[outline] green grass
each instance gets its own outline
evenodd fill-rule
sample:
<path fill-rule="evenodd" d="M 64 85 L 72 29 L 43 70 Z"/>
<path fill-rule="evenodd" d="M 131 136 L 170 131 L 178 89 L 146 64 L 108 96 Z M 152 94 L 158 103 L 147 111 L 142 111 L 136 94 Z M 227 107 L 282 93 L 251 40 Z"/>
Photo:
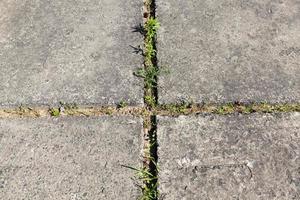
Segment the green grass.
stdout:
<path fill-rule="evenodd" d="M 155 46 L 155 40 L 157 32 L 160 26 L 160 25 L 156 18 L 155 20 L 153 17 L 150 17 L 147 22 L 146 22 L 144 27 L 146 35 L 145 36 L 145 62 L 147 67 L 153 65 L 152 59 L 154 58 L 156 53 Z"/>
<path fill-rule="evenodd" d="M 141 190 L 141 195 L 139 199 L 140 200 L 158 200 L 159 195 L 158 186 L 158 173 L 159 169 L 157 165 L 157 133 L 156 135 L 157 126 L 156 117 L 151 116 L 147 119 L 146 120 L 148 124 L 149 122 L 149 129 L 147 133 L 148 137 L 147 141 L 144 145 L 143 162 L 144 160 L 143 166 L 139 168 L 132 167 L 128 166 L 122 166 L 135 171 L 135 179 L 140 180 L 138 185 Z"/>
<path fill-rule="evenodd" d="M 128 106 L 128 103 L 126 101 L 122 100 L 122 102 L 121 100 L 117 106 L 117 108 L 124 108 Z"/>
<path fill-rule="evenodd" d="M 135 171 L 135 175 L 137 179 L 143 182 L 139 187 L 140 187 L 142 191 L 142 195 L 139 198 L 139 200 L 154 200 L 158 199 L 157 182 L 157 176 L 155 176 L 150 172 L 148 168 L 144 167 L 140 168 L 138 168 L 122 165 L 124 167 Z"/>
<path fill-rule="evenodd" d="M 166 111 L 170 113 L 171 114 L 186 114 L 188 113 L 188 109 L 191 108 L 192 103 L 186 102 L 182 102 L 179 104 L 171 104 L 163 105 L 159 108 Z"/>
<path fill-rule="evenodd" d="M 224 115 L 225 114 L 229 114 L 237 112 L 238 113 L 248 114 L 256 112 L 265 113 L 269 113 L 288 112 L 299 112 L 300 110 L 300 104 L 272 104 L 264 102 L 259 103 L 242 104 L 234 103 L 227 103 L 227 104 L 216 107 L 212 112 L 212 113 Z"/>
<path fill-rule="evenodd" d="M 60 114 L 60 110 L 57 108 L 51 108 L 49 111 L 51 116 L 56 117 L 58 117 Z"/>
<path fill-rule="evenodd" d="M 146 90 L 152 90 L 155 86 L 156 88 L 156 78 L 160 73 L 159 69 L 158 69 L 152 65 L 145 69 L 141 68 L 135 73 L 138 77 L 140 77 L 144 79 L 144 86 Z"/>
<path fill-rule="evenodd" d="M 148 106 L 152 108 L 156 106 L 156 100 L 154 96 L 150 95 L 146 95 L 144 98 L 145 102 Z"/>
<path fill-rule="evenodd" d="M 287 103 L 285 104 L 281 103 L 273 104 L 264 102 L 258 103 L 250 103 L 246 104 L 234 102 L 231 102 L 219 105 L 217 104 L 195 104 L 187 102 L 182 102 L 178 104 L 166 104 L 157 106 L 152 112 L 156 115 L 172 115 L 170 116 L 185 115 L 203 113 L 209 113 L 221 115 L 224 115 L 236 113 L 248 114 L 257 112 L 260 113 L 277 113 L 296 112 L 300 112 L 300 103 Z"/>
<path fill-rule="evenodd" d="M 50 115 L 54 117 L 57 117 L 61 115 L 61 112 L 64 112 L 69 113 L 77 109 L 78 109 L 78 107 L 76 103 L 65 103 L 61 101 L 59 103 L 59 108 L 51 108 L 49 111 Z M 60 109 L 63 108 L 64 110 L 64 111 Z"/>
<path fill-rule="evenodd" d="M 157 103 L 155 92 L 157 85 L 157 78 L 161 71 L 159 70 L 158 66 L 155 65 L 155 58 L 156 54 L 155 45 L 155 41 L 158 28 L 159 29 L 160 25 L 158 21 L 152 17 L 150 17 L 147 21 L 144 26 L 145 36 L 145 42 L 144 46 L 145 48 L 144 53 L 145 59 L 144 64 L 144 68 L 140 68 L 135 74 L 135 75 L 144 79 L 144 81 L 145 95 L 144 100 L 148 107 L 152 108 L 153 106 L 154 108 Z"/>

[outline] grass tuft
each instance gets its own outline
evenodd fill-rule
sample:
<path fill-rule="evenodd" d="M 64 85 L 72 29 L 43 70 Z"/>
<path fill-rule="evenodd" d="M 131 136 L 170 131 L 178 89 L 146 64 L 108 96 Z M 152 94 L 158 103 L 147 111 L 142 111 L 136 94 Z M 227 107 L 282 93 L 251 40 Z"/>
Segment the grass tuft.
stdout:
<path fill-rule="evenodd" d="M 153 17 L 150 17 L 145 24 L 145 27 L 144 25 L 146 35 L 145 36 L 145 61 L 146 67 L 153 66 L 153 60 L 156 54 L 155 45 L 155 40 L 157 32 L 160 26 L 160 25 L 156 18 L 155 20 Z"/>
<path fill-rule="evenodd" d="M 136 178 L 142 182 L 142 185 L 139 185 L 142 191 L 142 196 L 138 199 L 141 200 L 154 200 L 158 199 L 157 184 L 157 176 L 153 175 L 149 170 L 147 167 L 138 168 L 122 165 L 124 167 L 135 171 Z"/>
<path fill-rule="evenodd" d="M 59 108 L 51 108 L 49 111 L 50 115 L 54 117 L 58 117 L 60 115 L 60 111 Z"/>
<path fill-rule="evenodd" d="M 234 113 L 249 114 L 257 112 L 260 113 L 277 113 L 296 112 L 300 112 L 300 103 L 272 104 L 264 102 L 258 103 L 250 103 L 246 104 L 235 102 L 231 102 L 224 104 L 220 105 L 216 104 L 195 104 L 186 102 L 182 102 L 178 104 L 170 104 L 160 105 L 156 107 L 153 113 L 157 115 L 164 115 L 173 116 L 184 115 L 204 113 L 209 113 L 221 115 L 233 114 Z"/>
<path fill-rule="evenodd" d="M 144 63 L 144 68 L 140 68 L 135 74 L 135 75 L 144 79 L 144 83 L 145 95 L 144 100 L 146 105 L 150 108 L 156 107 L 157 101 L 156 93 L 157 89 L 157 78 L 160 73 L 161 73 L 160 69 L 156 65 L 156 54 L 155 41 L 158 28 L 159 29 L 160 25 L 156 18 L 150 17 L 144 25 L 145 42 L 144 47 L 144 54 L 145 58 Z"/>
<path fill-rule="evenodd" d="M 123 108 L 124 108 L 128 106 L 128 103 L 126 101 L 122 100 L 122 102 L 121 100 L 117 106 L 117 108 L 120 108 L 118 109 Z"/>
<path fill-rule="evenodd" d="M 162 105 L 160 108 L 160 109 L 168 112 L 172 115 L 174 114 L 178 115 L 176 114 L 188 114 L 190 108 L 192 107 L 192 103 L 187 102 L 183 101 L 181 103 L 177 104 L 170 104 Z"/>

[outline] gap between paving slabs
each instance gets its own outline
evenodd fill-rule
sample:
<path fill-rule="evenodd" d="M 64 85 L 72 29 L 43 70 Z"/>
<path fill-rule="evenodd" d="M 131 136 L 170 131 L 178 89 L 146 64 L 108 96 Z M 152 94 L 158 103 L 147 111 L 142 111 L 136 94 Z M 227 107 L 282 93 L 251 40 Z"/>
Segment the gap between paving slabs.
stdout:
<path fill-rule="evenodd" d="M 158 105 L 150 110 L 148 108 L 136 107 L 130 107 L 123 103 L 113 107 L 85 107 L 77 106 L 74 104 L 63 104 L 58 108 L 37 108 L 23 107 L 7 109 L 0 109 L 0 118 L 29 117 L 41 117 L 50 116 L 54 117 L 73 116 L 101 116 L 105 115 L 120 116 L 131 116 L 142 117 L 144 120 L 144 131 L 145 135 L 144 150 L 144 164 L 142 168 L 134 168 L 134 166 L 126 166 L 126 167 L 136 171 L 138 178 L 144 181 L 144 185 L 140 186 L 142 188 L 143 192 L 141 199 L 144 200 L 158 199 L 159 196 L 157 186 L 158 188 L 158 171 L 157 162 L 158 158 L 157 153 L 157 148 L 158 144 L 156 130 L 157 132 L 157 124 L 156 115 L 166 116 L 193 115 L 204 113 L 208 113 L 222 115 L 238 113 L 247 114 L 258 112 L 261 113 L 272 113 L 295 112 L 300 112 L 300 103 L 296 104 L 279 104 L 257 103 L 249 104 L 231 103 L 220 105 L 211 105 L 184 103 L 179 104 Z M 55 109 L 58 113 L 54 112 Z"/>
<path fill-rule="evenodd" d="M 143 53 L 144 57 L 144 67 L 139 69 L 135 75 L 144 79 L 144 100 L 146 107 L 136 107 L 128 106 L 126 102 L 122 101 L 117 106 L 78 106 L 73 103 L 60 103 L 59 107 L 50 108 L 46 107 L 36 107 L 22 106 L 15 108 L 0 109 L 0 118 L 29 117 L 41 117 L 50 116 L 54 117 L 67 116 L 97 116 L 110 115 L 117 116 L 126 115 L 142 117 L 144 120 L 144 151 L 143 168 L 136 168 L 132 166 L 124 166 L 137 172 L 137 178 L 143 181 L 143 185 L 141 186 L 142 192 L 141 200 L 155 200 L 159 199 L 158 186 L 158 171 L 157 160 L 158 162 L 157 148 L 158 144 L 157 139 L 157 115 L 165 116 L 194 115 L 202 113 L 220 114 L 220 115 L 237 113 L 248 114 L 257 112 L 266 113 L 291 112 L 300 112 L 300 103 L 274 104 L 270 104 L 266 102 L 258 103 L 251 103 L 245 104 L 237 102 L 233 102 L 222 104 L 195 104 L 191 102 L 183 102 L 175 104 L 161 105 L 158 104 L 157 79 L 162 70 L 157 66 L 156 47 L 156 34 L 159 27 L 159 23 L 156 18 L 155 13 L 155 0 L 144 0 L 144 23 L 140 32 L 145 36 Z"/>
<path fill-rule="evenodd" d="M 87 117 L 92 116 L 133 116 L 145 118 L 145 122 L 144 126 L 148 129 L 151 124 L 150 117 L 159 115 L 162 116 L 168 116 L 175 117 L 181 115 L 195 115 L 203 113 L 211 114 L 224 115 L 238 113 L 244 114 L 259 113 L 275 113 L 296 112 L 300 112 L 300 103 L 285 103 L 271 104 L 266 102 L 260 103 L 253 103 L 245 104 L 236 102 L 232 103 L 218 104 L 195 104 L 188 102 L 181 102 L 183 103 L 159 105 L 150 109 L 143 107 L 137 107 L 125 105 L 121 106 L 120 105 L 112 106 L 74 106 L 75 104 L 71 107 L 67 106 L 53 107 L 54 108 L 45 107 L 23 106 L 8 108 L 0 108 L 0 118 L 36 117 L 42 117 L 85 116 Z"/>
<path fill-rule="evenodd" d="M 144 6 L 143 10 L 144 22 L 143 26 L 144 44 L 143 50 L 144 60 L 144 66 L 136 72 L 136 76 L 140 77 L 144 79 L 144 102 L 150 114 L 145 118 L 144 116 L 144 161 L 143 165 L 141 169 L 137 169 L 137 177 L 143 181 L 143 185 L 141 186 L 142 192 L 141 200 L 156 200 L 159 198 L 158 189 L 158 170 L 157 163 L 158 159 L 157 152 L 157 122 L 156 115 L 152 111 L 158 104 L 157 98 L 158 100 L 157 79 L 160 71 L 157 65 L 156 50 L 156 36 L 159 25 L 155 15 L 155 0 L 144 0 Z"/>

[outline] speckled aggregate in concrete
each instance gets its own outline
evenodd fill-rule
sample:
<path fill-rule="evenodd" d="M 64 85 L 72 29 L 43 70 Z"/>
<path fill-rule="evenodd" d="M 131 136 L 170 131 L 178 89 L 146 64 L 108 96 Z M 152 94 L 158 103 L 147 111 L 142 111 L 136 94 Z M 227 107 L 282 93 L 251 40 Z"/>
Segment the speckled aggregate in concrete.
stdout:
<path fill-rule="evenodd" d="M 134 53 L 133 47 L 137 47 L 143 43 L 143 36 L 139 33 L 134 31 L 133 27 L 141 23 L 143 19 L 141 9 L 144 2 L 137 0 L 122 1 L 118 0 L 99 0 L 81 1 L 57 0 L 53 1 L 41 0 L 2 0 L 0 6 L 0 105 L 42 105 L 55 104 L 61 101 L 80 104 L 115 104 L 123 100 L 133 105 L 143 105 L 143 81 L 132 74 L 144 64 L 142 55 Z"/>
<path fill-rule="evenodd" d="M 159 66 L 169 68 L 170 74 L 162 74 L 159 78 L 159 103 L 172 103 L 184 100 L 198 103 L 205 102 L 221 103 L 230 101 L 251 102 L 267 101 L 271 103 L 284 102 L 300 102 L 300 17 L 299 13 L 300 7 L 300 2 L 293 0 L 193 0 L 186 1 L 169 0 L 156 0 L 157 10 L 157 17 L 161 24 L 158 34 L 157 49 Z"/>
<path fill-rule="evenodd" d="M 138 168 L 141 164 L 140 160 L 142 148 L 142 120 L 137 118 L 125 117 L 95 117 L 91 118 L 79 117 L 63 117 L 59 118 L 17 119 L 0 119 L 0 199 L 11 200 L 86 200 L 112 199 L 119 200 L 137 199 L 141 192 L 135 184 L 134 180 L 135 175 L 134 171 L 120 166 L 125 165 Z"/>
<path fill-rule="evenodd" d="M 212 200 L 229 199 L 252 200 L 293 200 L 300 199 L 300 113 L 289 113 L 287 114 L 261 114 L 220 116 L 214 115 L 205 115 L 194 117 L 181 117 L 177 118 L 159 117 L 158 126 L 158 151 L 160 172 L 159 177 L 159 189 L 165 200 L 183 199 L 188 200 Z"/>

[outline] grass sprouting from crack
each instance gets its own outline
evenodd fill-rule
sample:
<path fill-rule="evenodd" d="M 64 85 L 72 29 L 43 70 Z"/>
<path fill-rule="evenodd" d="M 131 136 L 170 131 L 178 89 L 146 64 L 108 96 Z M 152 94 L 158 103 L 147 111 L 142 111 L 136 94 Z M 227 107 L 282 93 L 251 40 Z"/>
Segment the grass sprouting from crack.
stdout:
<path fill-rule="evenodd" d="M 208 113 L 222 115 L 226 115 L 236 113 L 246 114 L 257 113 L 255 112 L 262 113 L 277 113 L 296 112 L 300 112 L 300 103 L 288 103 L 272 104 L 264 102 L 258 103 L 251 103 L 245 104 L 236 102 L 232 102 L 219 105 L 217 104 L 195 104 L 188 102 L 182 102 L 178 104 L 173 104 L 159 105 L 153 112 L 154 114 L 159 115 L 166 115 L 171 116 L 186 115 L 204 113 Z"/>
<path fill-rule="evenodd" d="M 191 109 L 193 104 L 189 102 L 184 102 L 184 101 L 178 104 L 170 104 L 162 105 L 157 109 L 160 110 L 167 111 L 168 113 L 172 115 L 175 114 L 175 115 L 180 114 L 188 114 L 190 107 Z"/>
<path fill-rule="evenodd" d="M 159 195 L 158 189 L 158 168 L 157 163 L 158 159 L 157 152 L 158 145 L 157 140 L 157 121 L 156 116 L 149 116 L 148 120 L 149 120 L 150 124 L 146 137 L 146 142 L 144 148 L 144 166 L 143 170 L 146 170 L 146 179 L 143 180 L 144 184 L 142 189 L 143 193 L 141 200 L 157 200 Z"/>
<path fill-rule="evenodd" d="M 77 109 L 78 111 L 78 107 L 76 103 L 65 103 L 61 101 L 60 103 L 59 101 L 59 106 L 58 108 L 52 107 L 54 108 L 50 108 L 49 112 L 51 116 L 56 117 L 60 116 L 63 113 L 69 114 L 74 113 Z"/>
<path fill-rule="evenodd" d="M 117 106 L 117 108 L 124 108 L 128 106 L 128 103 L 126 101 L 122 100 L 121 100 Z"/>
<path fill-rule="evenodd" d="M 144 26 L 145 41 L 144 48 L 145 48 L 144 53 L 145 59 L 144 64 L 144 68 L 140 68 L 135 74 L 135 75 L 144 79 L 144 81 L 145 95 L 144 100 L 146 104 L 149 108 L 152 108 L 156 106 L 157 102 L 156 92 L 157 88 L 157 78 L 161 71 L 156 64 L 156 56 L 155 41 L 157 32 L 160 26 L 160 25 L 156 18 L 150 17 L 146 22 Z"/>
<path fill-rule="evenodd" d="M 157 32 L 160 26 L 160 25 L 156 18 L 150 17 L 145 24 L 145 31 L 146 36 L 145 41 L 145 46 L 146 50 L 145 55 L 145 61 L 147 66 L 153 65 L 152 59 L 153 59 L 156 54 L 155 45 L 155 40 Z"/>
<path fill-rule="evenodd" d="M 139 200 L 157 200 L 159 196 L 159 193 L 157 189 L 158 185 L 158 170 L 156 154 L 157 147 L 156 136 L 153 134 L 149 139 L 149 143 L 148 147 L 144 149 L 144 161 L 147 161 L 145 162 L 143 167 L 137 168 L 129 166 L 122 165 L 122 166 L 135 171 L 135 177 L 138 181 L 138 184 L 137 184 L 142 191 L 142 195 L 140 196 Z"/>
<path fill-rule="evenodd" d="M 110 106 L 90 107 L 70 105 L 63 107 L 55 107 L 51 108 L 47 107 L 35 107 L 21 106 L 14 108 L 6 108 L 0 109 L 0 118 L 25 117 L 31 117 L 56 116 L 54 117 L 63 116 L 101 116 L 105 115 L 124 116 L 128 116 L 126 115 L 141 117 L 147 119 L 151 116 L 155 115 L 168 116 L 189 115 L 193 115 L 202 113 L 211 114 L 224 115 L 238 113 L 244 114 L 259 113 L 281 113 L 300 112 L 300 103 L 279 103 L 273 104 L 265 102 L 257 103 L 250 103 L 246 104 L 234 102 L 235 103 L 215 104 L 197 104 L 190 102 L 181 102 L 177 104 L 168 104 L 158 105 L 150 110 L 146 108 L 127 106 L 123 108 L 119 106 Z M 144 127 L 149 129 L 152 125 L 150 120 L 144 120 Z"/>
<path fill-rule="evenodd" d="M 60 114 L 60 109 L 58 108 L 51 108 L 49 111 L 50 115 L 54 117 L 58 117 Z"/>
<path fill-rule="evenodd" d="M 144 54 L 145 58 L 144 63 L 144 68 L 140 68 L 136 73 L 137 76 L 144 79 L 144 101 L 147 106 L 149 110 L 153 110 L 158 104 L 157 99 L 157 79 L 161 72 L 162 72 L 157 65 L 156 54 L 156 49 L 155 42 L 158 29 L 160 25 L 158 21 L 154 18 L 155 14 L 150 12 L 154 11 L 152 9 L 153 5 L 154 6 L 151 0 L 146 0 L 145 4 L 147 8 L 145 9 L 150 13 L 147 13 L 151 15 L 147 20 L 144 25 L 145 42 L 144 47 Z M 147 142 L 145 143 L 147 147 L 145 148 L 144 157 L 144 166 L 140 169 L 133 168 L 137 173 L 137 177 L 143 182 L 141 187 L 142 191 L 142 195 L 140 200 L 158 200 L 158 181 L 157 174 L 158 176 L 157 157 L 156 122 L 156 117 L 151 117 L 150 114 L 148 118 L 144 118 L 144 127 L 146 132 Z"/>
<path fill-rule="evenodd" d="M 151 200 L 158 199 L 157 184 L 157 176 L 153 175 L 153 173 L 149 171 L 150 170 L 146 167 L 137 168 L 129 166 L 121 165 L 124 167 L 135 171 L 135 175 L 138 180 L 142 182 L 141 184 L 138 184 L 139 187 L 142 191 L 142 196 L 140 196 L 139 200 Z"/>

